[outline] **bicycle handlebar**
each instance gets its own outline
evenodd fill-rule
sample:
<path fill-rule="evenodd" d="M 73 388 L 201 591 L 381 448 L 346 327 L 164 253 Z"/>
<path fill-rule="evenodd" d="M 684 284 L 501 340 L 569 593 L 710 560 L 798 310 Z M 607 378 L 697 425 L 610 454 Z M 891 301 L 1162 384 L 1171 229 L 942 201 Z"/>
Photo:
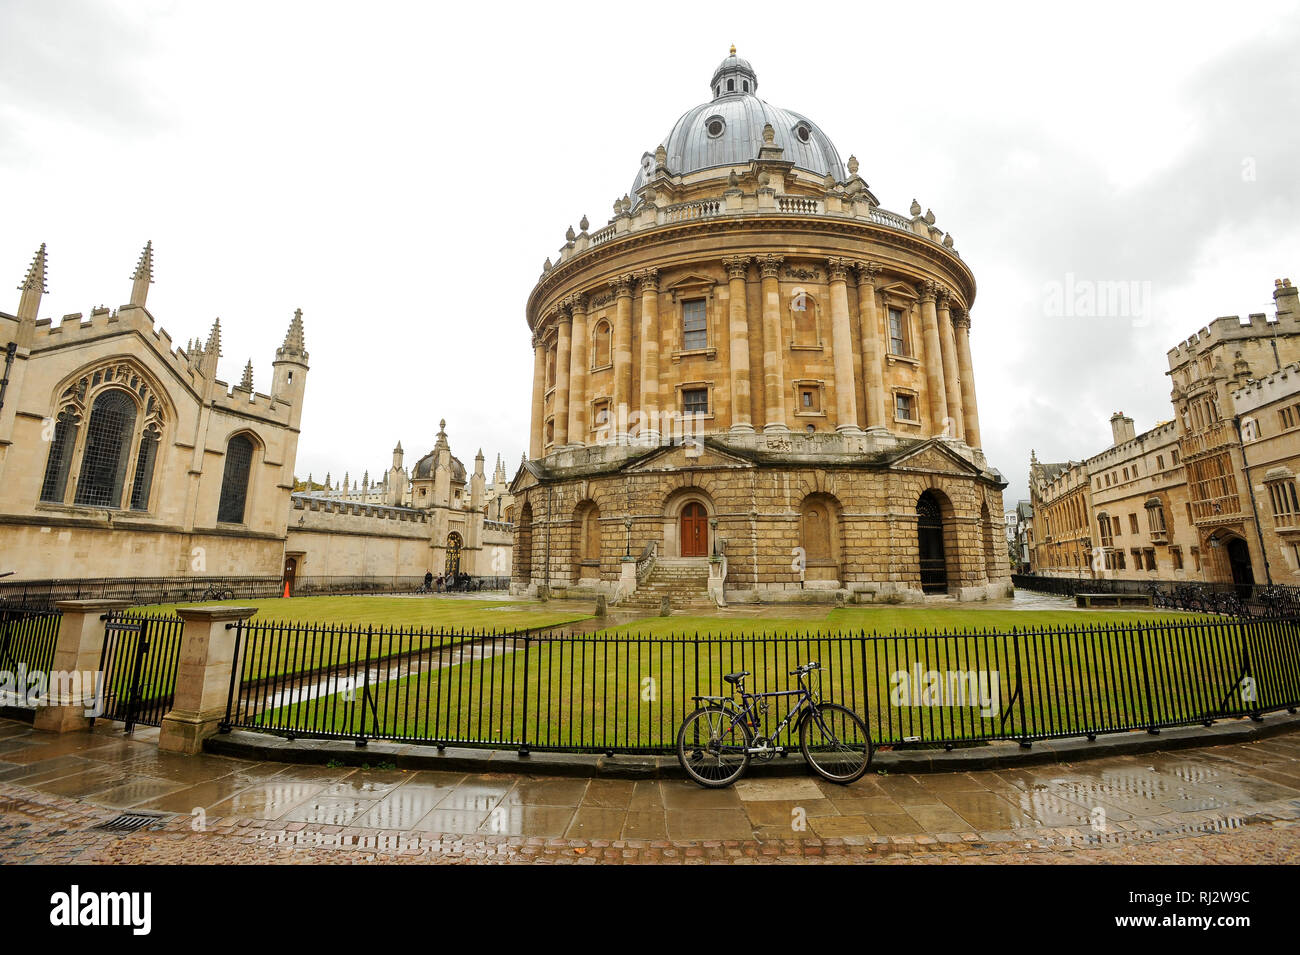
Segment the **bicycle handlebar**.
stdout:
<path fill-rule="evenodd" d="M 820 668 L 820 664 L 817 662 L 809 662 L 811 663 L 804 664 L 789 672 L 789 675 L 806 675 L 807 673 Z"/>

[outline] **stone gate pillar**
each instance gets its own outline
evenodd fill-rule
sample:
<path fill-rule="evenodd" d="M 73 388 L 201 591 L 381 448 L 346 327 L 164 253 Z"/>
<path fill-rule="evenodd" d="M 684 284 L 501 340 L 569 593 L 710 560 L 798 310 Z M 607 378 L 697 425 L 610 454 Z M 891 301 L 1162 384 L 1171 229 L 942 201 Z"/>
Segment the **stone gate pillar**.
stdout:
<path fill-rule="evenodd" d="M 220 723 L 225 717 L 232 676 L 237 676 L 238 661 L 235 656 L 236 629 L 232 625 L 253 615 L 257 607 L 217 606 L 178 608 L 177 612 L 184 622 L 172 709 L 163 717 L 159 742 L 160 750 L 192 755 L 201 752 L 203 740 L 217 732 Z"/>

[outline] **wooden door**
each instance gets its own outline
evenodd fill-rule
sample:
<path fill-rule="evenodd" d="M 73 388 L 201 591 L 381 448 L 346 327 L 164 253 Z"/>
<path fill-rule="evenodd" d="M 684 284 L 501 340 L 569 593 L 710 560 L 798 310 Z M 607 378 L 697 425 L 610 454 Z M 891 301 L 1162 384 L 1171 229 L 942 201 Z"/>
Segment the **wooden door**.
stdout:
<path fill-rule="evenodd" d="M 708 529 L 705 509 L 700 503 L 693 502 L 686 505 L 681 514 L 681 557 L 697 557 L 708 556 Z"/>

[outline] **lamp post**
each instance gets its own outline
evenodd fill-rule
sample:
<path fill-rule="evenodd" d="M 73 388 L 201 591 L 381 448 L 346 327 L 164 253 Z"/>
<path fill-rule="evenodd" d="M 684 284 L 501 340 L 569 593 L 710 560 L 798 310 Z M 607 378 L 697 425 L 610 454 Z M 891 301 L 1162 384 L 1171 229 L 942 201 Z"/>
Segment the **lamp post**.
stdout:
<path fill-rule="evenodd" d="M 630 535 L 633 524 L 633 518 L 628 514 L 624 519 L 626 535 L 625 560 L 631 560 L 630 547 Z"/>

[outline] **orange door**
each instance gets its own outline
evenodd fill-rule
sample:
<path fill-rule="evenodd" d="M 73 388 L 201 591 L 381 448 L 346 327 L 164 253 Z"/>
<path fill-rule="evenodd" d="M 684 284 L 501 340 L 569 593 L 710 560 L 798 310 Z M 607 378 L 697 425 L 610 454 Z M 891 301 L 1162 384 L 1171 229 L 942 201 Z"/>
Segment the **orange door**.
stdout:
<path fill-rule="evenodd" d="M 681 556 L 686 557 L 707 556 L 708 534 L 705 510 L 700 503 L 690 503 L 683 509 L 681 517 Z"/>

